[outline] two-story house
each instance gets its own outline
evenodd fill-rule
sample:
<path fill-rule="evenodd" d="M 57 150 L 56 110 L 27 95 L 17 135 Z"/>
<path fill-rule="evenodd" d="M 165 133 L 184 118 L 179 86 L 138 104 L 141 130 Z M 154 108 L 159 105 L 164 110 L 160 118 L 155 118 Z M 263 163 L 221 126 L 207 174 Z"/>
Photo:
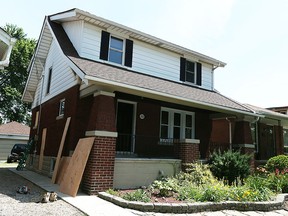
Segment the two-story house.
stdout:
<path fill-rule="evenodd" d="M 41 172 L 47 175 L 52 175 L 54 165 L 66 120 L 70 116 L 71 121 L 63 149 L 63 156 L 72 155 L 80 138 L 91 136 L 95 139 L 82 180 L 82 189 L 91 194 L 109 188 L 126 188 L 147 185 L 161 175 L 173 175 L 181 169 L 181 165 L 202 159 L 206 159 L 210 151 L 217 145 L 211 141 L 217 130 L 212 124 L 215 119 L 234 120 L 233 137 L 228 147 L 235 145 L 245 153 L 252 153 L 256 150 L 252 140 L 250 124 L 263 117 L 247 107 L 222 95 L 214 89 L 214 73 L 218 67 L 224 67 L 225 63 L 216 59 L 136 30 L 77 9 L 73 9 L 45 17 L 39 40 L 29 69 L 30 73 L 23 96 L 23 101 L 32 102 L 32 123 L 30 137 L 36 140 L 35 151 L 26 167 L 38 171 L 39 156 L 43 129 L 47 130 L 44 153 L 44 165 Z"/>
<path fill-rule="evenodd" d="M 17 39 L 12 38 L 8 33 L 1 28 L 0 29 L 0 69 L 3 69 L 9 65 L 9 61 L 12 49 L 14 44 L 15 44 L 16 40 Z"/>

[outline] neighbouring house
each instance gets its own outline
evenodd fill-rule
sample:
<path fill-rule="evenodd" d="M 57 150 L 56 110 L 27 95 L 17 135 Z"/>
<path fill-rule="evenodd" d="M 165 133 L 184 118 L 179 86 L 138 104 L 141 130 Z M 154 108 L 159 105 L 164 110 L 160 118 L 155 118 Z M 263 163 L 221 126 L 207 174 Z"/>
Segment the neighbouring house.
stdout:
<path fill-rule="evenodd" d="M 274 107 L 266 108 L 269 110 L 279 113 L 283 114 L 288 115 L 288 106 L 283 106 L 279 107 Z M 287 126 L 283 128 L 284 146 L 284 153 L 287 154 L 288 154 L 288 128 Z"/>
<path fill-rule="evenodd" d="M 1 28 L 0 29 L 0 69 L 3 69 L 9 65 L 9 61 L 12 49 L 14 44 L 15 44 L 16 40 L 17 39 L 12 38 L 8 33 Z"/>
<path fill-rule="evenodd" d="M 216 59 L 136 30 L 77 9 L 73 9 L 45 17 L 39 40 L 29 68 L 29 75 L 23 96 L 23 101 L 32 103 L 32 122 L 30 138 L 35 140 L 35 152 L 26 167 L 49 176 L 53 174 L 55 162 L 67 118 L 72 117 L 64 144 L 62 156 L 70 156 L 75 149 L 79 139 L 85 137 L 96 137 L 87 162 L 81 185 L 82 189 L 90 195 L 109 188 L 130 188 L 146 185 L 162 175 L 173 175 L 190 162 L 207 159 L 209 152 L 222 146 L 226 148 L 241 148 L 242 152 L 254 154 L 256 146 L 252 138 L 251 125 L 265 118 L 265 114 L 258 113 L 251 108 L 226 97 L 214 89 L 214 74 L 218 67 L 225 67 L 225 63 Z M 39 170 L 39 157 L 43 140 L 45 144 L 43 148 L 43 168 Z M 279 130 L 288 118 L 281 117 L 277 123 Z M 227 133 L 232 135 L 226 140 L 221 139 L 221 133 Z M 216 126 L 216 121 L 228 123 L 220 127 Z M 256 162 L 253 158 L 251 166 Z M 46 135 L 42 137 L 43 129 Z"/>
<path fill-rule="evenodd" d="M 27 144 L 29 137 L 30 127 L 14 121 L 9 123 L 0 125 L 0 160 L 6 160 L 11 151 L 12 148 L 14 144 L 19 143 Z"/>

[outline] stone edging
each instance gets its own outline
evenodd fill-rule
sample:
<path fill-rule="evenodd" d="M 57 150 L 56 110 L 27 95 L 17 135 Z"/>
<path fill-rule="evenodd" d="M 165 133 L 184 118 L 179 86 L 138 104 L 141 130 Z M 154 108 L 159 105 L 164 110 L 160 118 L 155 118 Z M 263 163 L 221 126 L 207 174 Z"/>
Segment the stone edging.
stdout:
<path fill-rule="evenodd" d="M 288 194 L 281 194 L 277 195 L 276 199 L 272 201 L 258 202 L 240 202 L 236 201 L 214 202 L 206 202 L 184 203 L 147 203 L 132 201 L 128 201 L 121 198 L 117 196 L 114 196 L 105 192 L 99 192 L 98 196 L 103 199 L 113 203 L 124 208 L 128 208 L 145 212 L 150 212 L 173 213 L 194 213 L 206 211 L 236 210 L 239 211 L 267 211 L 278 210 L 283 209 L 283 205 L 286 198 L 288 198 Z"/>

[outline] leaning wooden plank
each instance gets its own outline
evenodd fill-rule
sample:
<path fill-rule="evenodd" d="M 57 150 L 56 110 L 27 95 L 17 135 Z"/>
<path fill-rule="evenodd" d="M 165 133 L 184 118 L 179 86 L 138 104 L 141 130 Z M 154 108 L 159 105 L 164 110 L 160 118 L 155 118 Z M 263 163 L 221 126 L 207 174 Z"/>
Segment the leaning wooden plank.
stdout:
<path fill-rule="evenodd" d="M 41 170 L 42 170 L 43 161 L 44 153 L 45 146 L 46 140 L 47 128 L 44 128 L 42 132 L 41 148 L 40 149 L 39 162 L 38 169 Z"/>
<path fill-rule="evenodd" d="M 59 184 L 59 186 L 65 174 L 70 161 L 71 157 L 61 157 L 61 158 L 58 170 L 58 174 L 56 178 L 56 184 Z"/>
<path fill-rule="evenodd" d="M 80 139 L 73 154 L 63 179 L 62 180 L 59 188 L 60 192 L 67 194 L 74 197 L 78 194 L 77 193 L 86 165 L 90 152 L 94 142 L 95 137 L 87 137 L 89 138 L 84 138 Z"/>
<path fill-rule="evenodd" d="M 65 142 L 66 136 L 68 129 L 70 123 L 71 117 L 68 117 L 66 121 L 66 122 L 62 136 L 59 149 L 58 152 L 55 165 L 52 178 L 51 182 L 54 183 L 56 182 L 56 179 L 59 165 L 62 153 L 63 147 Z"/>

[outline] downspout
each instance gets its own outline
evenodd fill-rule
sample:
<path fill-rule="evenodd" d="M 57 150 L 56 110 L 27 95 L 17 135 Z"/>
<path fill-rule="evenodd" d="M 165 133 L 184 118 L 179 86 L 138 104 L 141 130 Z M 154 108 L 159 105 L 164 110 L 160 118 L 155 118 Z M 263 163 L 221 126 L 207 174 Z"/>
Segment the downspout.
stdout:
<path fill-rule="evenodd" d="M 232 131 L 231 122 L 228 117 L 224 118 L 228 121 L 229 131 L 229 147 L 231 151 L 232 149 Z"/>

